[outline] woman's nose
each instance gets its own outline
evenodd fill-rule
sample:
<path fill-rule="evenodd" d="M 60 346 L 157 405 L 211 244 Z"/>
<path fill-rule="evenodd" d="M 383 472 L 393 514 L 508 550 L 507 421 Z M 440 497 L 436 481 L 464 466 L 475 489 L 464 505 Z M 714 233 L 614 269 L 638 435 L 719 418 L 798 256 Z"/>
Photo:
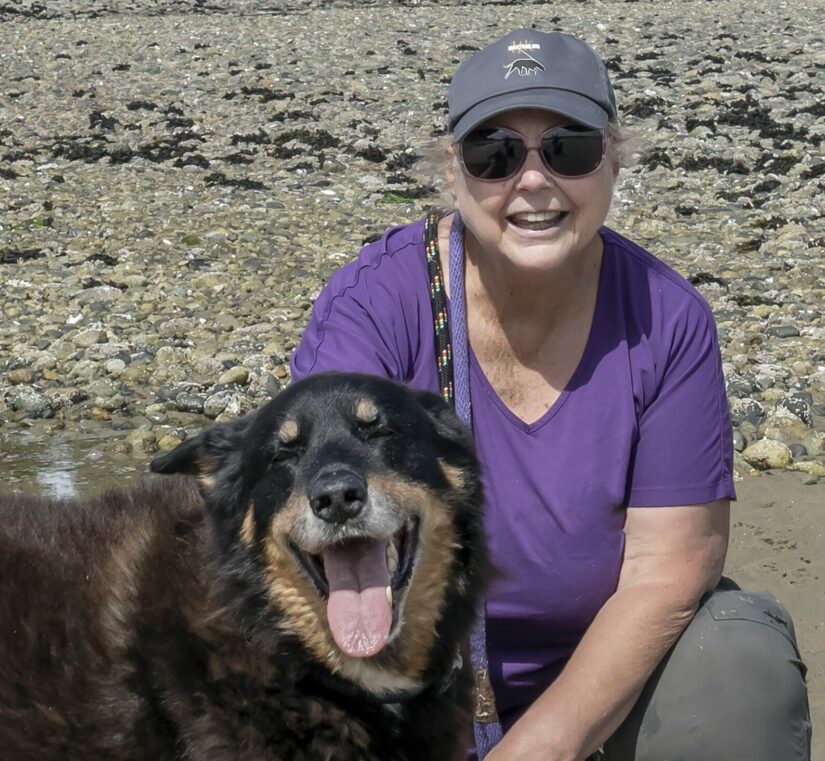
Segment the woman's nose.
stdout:
<path fill-rule="evenodd" d="M 524 163 L 519 171 L 517 186 L 524 189 L 535 189 L 555 185 L 555 179 L 545 165 L 541 156 L 539 147 L 529 147 L 527 153 Z"/>

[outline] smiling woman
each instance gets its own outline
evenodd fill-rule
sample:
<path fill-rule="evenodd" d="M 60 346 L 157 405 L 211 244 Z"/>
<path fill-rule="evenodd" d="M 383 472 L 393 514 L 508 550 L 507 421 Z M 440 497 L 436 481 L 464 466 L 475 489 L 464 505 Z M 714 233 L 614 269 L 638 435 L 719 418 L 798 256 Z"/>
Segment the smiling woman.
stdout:
<path fill-rule="evenodd" d="M 602 746 L 609 761 L 733 759 L 807 761 L 810 735 L 804 676 L 789 617 L 775 601 L 719 585 L 724 563 L 733 486 L 731 431 L 714 320 L 706 301 L 688 282 L 645 249 L 604 226 L 622 160 L 617 107 L 605 64 L 587 44 L 571 35 L 520 28 L 482 49 L 459 67 L 450 85 L 447 181 L 452 209 L 389 231 L 336 274 L 315 304 L 312 320 L 292 359 L 293 378 L 333 369 L 369 371 L 443 394 L 471 426 L 484 474 L 487 531 L 498 575 L 489 592 L 472 642 L 478 694 L 477 754 L 496 761 L 581 761 Z M 759 673 L 788 687 L 780 692 L 757 683 Z"/>

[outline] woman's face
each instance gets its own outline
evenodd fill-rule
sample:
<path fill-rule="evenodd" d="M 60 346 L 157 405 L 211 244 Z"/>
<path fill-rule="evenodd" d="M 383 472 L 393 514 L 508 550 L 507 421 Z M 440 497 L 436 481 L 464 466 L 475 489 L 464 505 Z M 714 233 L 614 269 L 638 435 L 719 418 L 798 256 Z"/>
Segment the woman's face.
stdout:
<path fill-rule="evenodd" d="M 465 174 L 456 157 L 447 172 L 447 181 L 473 245 L 479 246 L 478 255 L 504 257 L 523 272 L 554 269 L 601 250 L 597 234 L 609 211 L 618 165 L 608 145 L 608 152 L 600 167 L 592 174 L 578 178 L 565 178 L 549 173 L 537 150 L 530 150 L 523 165 L 515 176 L 499 181 L 479 181 Z M 543 133 L 550 128 L 573 123 L 570 119 L 551 112 L 533 109 L 520 109 L 491 118 L 484 126 L 507 127 L 523 134 L 529 146 L 538 146 Z"/>

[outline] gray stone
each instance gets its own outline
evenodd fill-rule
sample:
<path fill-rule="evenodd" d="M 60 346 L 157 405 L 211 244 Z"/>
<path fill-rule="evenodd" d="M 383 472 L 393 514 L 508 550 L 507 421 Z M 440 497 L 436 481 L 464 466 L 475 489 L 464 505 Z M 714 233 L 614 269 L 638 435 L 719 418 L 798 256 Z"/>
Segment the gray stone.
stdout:
<path fill-rule="evenodd" d="M 89 288 L 80 292 L 75 296 L 79 305 L 88 304 L 101 303 L 106 305 L 123 297 L 119 289 L 109 286 L 98 286 L 100 287 Z"/>
<path fill-rule="evenodd" d="M 211 395 L 205 400 L 203 407 L 203 411 L 206 416 L 210 418 L 215 418 L 223 412 L 226 408 L 233 396 L 232 392 L 222 391 Z"/>
<path fill-rule="evenodd" d="M 83 381 L 86 386 L 98 377 L 100 366 L 95 362 L 83 359 L 74 363 L 68 373 L 70 377 L 79 381 Z"/>
<path fill-rule="evenodd" d="M 247 383 L 250 376 L 249 371 L 246 367 L 240 366 L 231 367 L 220 376 L 218 380 L 218 384 L 225 385 L 235 384 L 239 385 L 243 385 Z"/>
<path fill-rule="evenodd" d="M 810 428 L 813 424 L 813 411 L 809 402 L 798 396 L 782 399 L 777 402 L 777 410 L 782 409 L 790 412 L 799 419 L 803 421 Z"/>
<path fill-rule="evenodd" d="M 736 423 L 744 421 L 748 421 L 758 426 L 766 418 L 766 412 L 764 406 L 756 400 L 750 397 L 742 397 L 730 399 L 730 411 L 732 420 Z"/>
<path fill-rule="evenodd" d="M 236 418 L 242 414 L 243 410 L 243 403 L 240 396 L 234 394 L 230 396 L 224 409 L 215 419 L 219 422 L 227 422 Z"/>
<path fill-rule="evenodd" d="M 183 392 L 176 397 L 175 401 L 176 407 L 179 411 L 195 413 L 202 413 L 204 410 L 204 396 Z"/>
<path fill-rule="evenodd" d="M 733 430 L 733 444 L 735 451 L 740 452 L 744 451 L 747 446 L 747 440 L 743 434 L 737 430 Z"/>
<path fill-rule="evenodd" d="M 106 398 L 113 396 L 118 393 L 119 387 L 112 380 L 105 378 L 101 378 L 95 380 L 88 385 L 88 392 L 92 395 Z"/>
<path fill-rule="evenodd" d="M 32 357 L 31 369 L 35 371 L 51 370 L 57 367 L 57 358 L 53 353 L 46 351 L 41 351 Z"/>
<path fill-rule="evenodd" d="M 141 428 L 129 432 L 125 438 L 131 452 L 138 454 L 144 454 L 150 452 L 154 449 L 155 439 L 155 435 L 151 430 Z"/>
<path fill-rule="evenodd" d="M 800 334 L 799 330 L 795 326 L 789 325 L 780 325 L 768 327 L 766 331 L 768 335 L 774 336 L 778 338 L 783 338 L 798 337 Z"/>
<path fill-rule="evenodd" d="M 104 366 L 106 372 L 113 377 L 118 378 L 125 372 L 127 365 L 122 359 L 115 358 L 107 361 Z"/>
<path fill-rule="evenodd" d="M 150 422 L 157 424 L 166 423 L 168 410 L 165 403 L 159 404 L 151 404 L 145 407 L 143 413 Z"/>
<path fill-rule="evenodd" d="M 78 347 L 88 347 L 100 343 L 104 343 L 107 339 L 107 334 L 105 329 L 99 328 L 90 328 L 79 332 L 72 337 L 73 344 Z"/>
<path fill-rule="evenodd" d="M 178 368 L 185 363 L 188 357 L 187 350 L 172 346 L 161 346 L 155 354 L 154 359 L 155 365 L 158 370 L 167 370 L 173 368 Z"/>
<path fill-rule="evenodd" d="M 50 401 L 46 396 L 30 389 L 22 389 L 12 393 L 10 400 L 10 405 L 13 409 L 23 413 L 26 418 L 50 418 L 54 415 L 54 410 Z"/>
<path fill-rule="evenodd" d="M 795 461 L 799 459 L 808 455 L 807 448 L 802 444 L 796 443 L 790 443 L 789 447 L 792 457 Z"/>

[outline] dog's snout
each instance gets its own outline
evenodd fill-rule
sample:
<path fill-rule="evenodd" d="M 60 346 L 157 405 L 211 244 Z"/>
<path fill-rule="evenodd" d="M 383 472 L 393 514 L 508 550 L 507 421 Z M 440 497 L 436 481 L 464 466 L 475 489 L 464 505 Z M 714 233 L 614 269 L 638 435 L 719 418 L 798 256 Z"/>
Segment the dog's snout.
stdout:
<path fill-rule="evenodd" d="M 323 520 L 332 523 L 343 523 L 361 513 L 367 497 L 367 486 L 365 481 L 360 475 L 349 470 L 336 470 L 318 475 L 309 489 L 308 496 L 311 508 L 316 515 Z"/>

